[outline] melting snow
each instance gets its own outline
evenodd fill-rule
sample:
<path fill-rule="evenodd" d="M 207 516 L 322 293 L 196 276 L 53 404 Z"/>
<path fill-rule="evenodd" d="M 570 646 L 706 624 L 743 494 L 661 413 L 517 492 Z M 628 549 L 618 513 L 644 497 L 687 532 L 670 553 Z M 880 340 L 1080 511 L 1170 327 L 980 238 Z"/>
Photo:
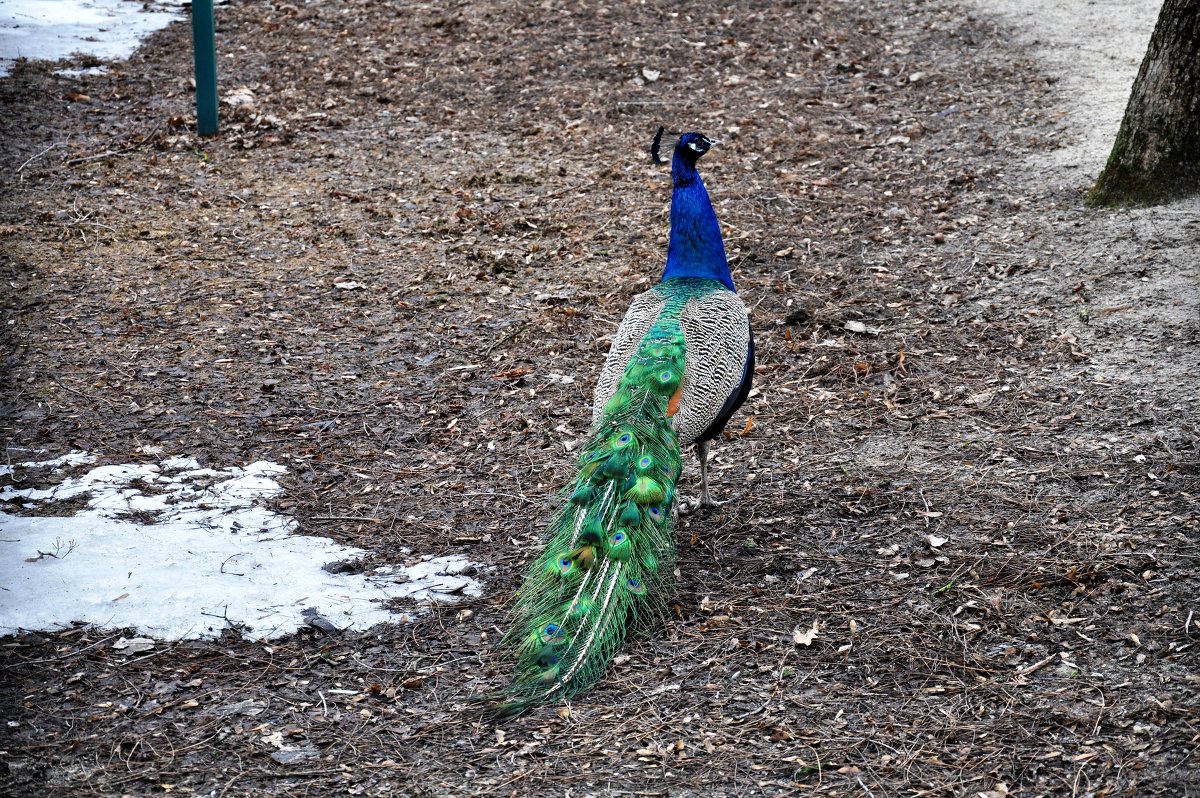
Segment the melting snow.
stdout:
<path fill-rule="evenodd" d="M 23 629 L 55 629 L 78 620 L 104 627 L 134 627 L 147 634 L 164 639 L 211 637 L 232 625 L 256 640 L 294 633 L 315 612 L 339 628 L 360 629 L 404 617 L 381 607 L 381 602 L 400 597 L 421 601 L 455 601 L 462 595 L 480 595 L 480 585 L 469 576 L 477 567 L 460 555 L 428 559 L 409 566 L 386 566 L 365 574 L 332 574 L 322 569 L 323 564 L 360 558 L 366 551 L 341 545 L 327 538 L 292 534 L 296 522 L 255 503 L 283 492 L 275 478 L 287 470 L 269 461 L 222 469 L 201 468 L 194 458 L 174 457 L 155 464 L 102 465 L 46 488 L 3 487 L 0 502 L 15 502 L 44 514 L 35 516 L 0 513 L 0 635 Z M 39 474 L 96 461 L 84 452 L 53 460 L 18 464 Z M 51 515 L 57 503 L 74 499 L 75 515 Z M 8 465 L 0 474 L 15 473 Z"/>
<path fill-rule="evenodd" d="M 27 468 L 42 468 L 62 466 L 75 466 L 94 463 L 96 459 L 94 455 L 83 452 L 74 452 L 54 459 L 43 461 L 27 461 L 18 463 L 14 465 L 0 465 L 0 476 L 11 475 L 16 467 Z"/>
<path fill-rule="evenodd" d="M 4 0 L 0 5 L 0 76 L 8 75 L 16 58 L 58 60 L 77 52 L 113 60 L 127 58 L 146 35 L 182 17 L 179 12 L 184 0 L 163 0 L 143 3 L 124 0 Z"/>

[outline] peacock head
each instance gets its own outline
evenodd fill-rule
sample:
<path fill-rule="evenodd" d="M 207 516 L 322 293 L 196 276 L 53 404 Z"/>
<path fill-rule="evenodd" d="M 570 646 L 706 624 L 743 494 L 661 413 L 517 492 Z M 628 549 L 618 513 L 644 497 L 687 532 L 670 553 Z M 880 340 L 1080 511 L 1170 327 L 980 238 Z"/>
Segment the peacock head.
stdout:
<path fill-rule="evenodd" d="M 687 132 L 680 137 L 676 145 L 675 151 L 693 163 L 705 154 L 712 146 L 714 142 L 698 132 Z"/>
<path fill-rule="evenodd" d="M 682 159 L 689 165 L 694 166 L 698 159 L 708 152 L 715 142 L 698 132 L 689 132 L 674 136 L 668 136 L 667 141 L 674 137 L 674 154 Z M 664 142 L 665 127 L 660 127 L 657 132 L 652 145 L 651 154 L 655 163 L 662 164 L 666 162 L 660 158 L 660 151 Z"/>

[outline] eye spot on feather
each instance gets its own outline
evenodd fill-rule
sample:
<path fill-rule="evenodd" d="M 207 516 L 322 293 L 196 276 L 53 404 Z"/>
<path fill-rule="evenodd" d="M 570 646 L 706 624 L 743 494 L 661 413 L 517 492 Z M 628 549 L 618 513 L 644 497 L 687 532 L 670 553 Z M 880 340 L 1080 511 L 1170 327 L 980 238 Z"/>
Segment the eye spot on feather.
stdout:
<path fill-rule="evenodd" d="M 652 520 L 659 523 L 662 519 L 663 515 L 661 508 L 657 506 L 653 506 L 648 508 L 648 512 Z"/>
<path fill-rule="evenodd" d="M 641 595 L 645 593 L 645 588 L 639 580 L 635 578 L 631 578 L 627 580 L 626 586 L 629 591 L 635 595 Z"/>
<path fill-rule="evenodd" d="M 625 530 L 618 530 L 609 536 L 606 551 L 606 556 L 611 559 L 621 562 L 627 562 L 633 554 L 630 536 Z"/>

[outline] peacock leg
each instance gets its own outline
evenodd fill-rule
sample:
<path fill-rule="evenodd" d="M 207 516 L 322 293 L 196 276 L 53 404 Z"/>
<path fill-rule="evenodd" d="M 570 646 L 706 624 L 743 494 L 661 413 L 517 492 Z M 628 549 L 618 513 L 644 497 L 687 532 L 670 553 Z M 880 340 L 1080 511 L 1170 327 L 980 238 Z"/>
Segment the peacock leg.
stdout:
<path fill-rule="evenodd" d="M 708 486 L 708 442 L 704 441 L 697 444 L 697 453 L 700 461 L 701 483 L 701 489 L 700 506 L 704 508 L 711 508 L 717 506 L 717 502 L 712 499 L 709 493 Z"/>
<path fill-rule="evenodd" d="M 708 441 L 696 442 L 696 451 L 700 465 L 701 484 L 700 489 L 700 497 L 681 500 L 678 507 L 679 514 L 688 514 L 702 508 L 707 509 L 716 507 L 721 504 L 713 500 L 710 495 L 708 488 L 708 469 L 707 465 L 708 457 Z"/>

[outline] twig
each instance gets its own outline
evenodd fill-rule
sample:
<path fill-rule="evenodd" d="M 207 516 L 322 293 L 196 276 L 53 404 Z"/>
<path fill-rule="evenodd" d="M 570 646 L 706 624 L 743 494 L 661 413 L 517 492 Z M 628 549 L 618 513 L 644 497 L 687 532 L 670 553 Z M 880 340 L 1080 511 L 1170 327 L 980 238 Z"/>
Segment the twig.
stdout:
<path fill-rule="evenodd" d="M 61 381 L 57 375 L 51 374 L 50 377 L 62 388 L 67 391 L 88 399 L 94 401 L 98 400 L 111 407 L 114 403 L 103 397 L 99 396 L 93 396 L 68 386 Z"/>
<path fill-rule="evenodd" d="M 219 571 L 222 574 L 226 574 L 240 576 L 245 576 L 245 573 L 232 572 L 227 572 L 224 570 L 227 563 L 231 560 L 242 555 L 243 553 L 239 552 L 231 555 L 228 557 L 221 563 Z"/>
<path fill-rule="evenodd" d="M 1022 677 L 1027 676 L 1039 670 L 1051 662 L 1058 657 L 1058 654 L 1053 654 L 1016 672 L 1016 676 Z"/>
<path fill-rule="evenodd" d="M 361 522 L 382 523 L 387 519 L 362 516 L 315 516 L 310 520 L 317 521 L 348 521 Z"/>
<path fill-rule="evenodd" d="M 60 146 L 60 142 L 55 142 L 29 158 L 16 169 L 16 174 L 20 177 L 22 171 L 35 160 L 46 154 L 56 147 Z"/>
<path fill-rule="evenodd" d="M 1101 724 L 1104 711 L 1106 707 L 1106 704 L 1103 690 L 1097 687 L 1096 688 L 1100 695 L 1100 708 L 1092 732 L 1093 737 L 1098 734 Z"/>
<path fill-rule="evenodd" d="M 131 153 L 145 144 L 154 136 L 158 133 L 161 128 L 161 123 L 157 125 L 141 139 L 134 144 L 119 150 L 111 150 L 96 154 L 69 159 L 65 161 L 65 165 L 76 165 L 82 163 L 106 159 Z"/>
<path fill-rule="evenodd" d="M 65 165 L 75 165 L 88 162 L 100 160 L 127 154 L 133 151 L 136 146 L 118 150 L 111 150 L 96 154 L 74 158 L 64 161 Z"/>
<path fill-rule="evenodd" d="M 102 638 L 93 643 L 71 652 L 55 657 L 37 660 L 28 660 L 21 663 L 23 665 L 29 665 L 42 664 L 61 661 L 78 655 L 118 636 L 114 634 Z"/>
<path fill-rule="evenodd" d="M 179 642 L 167 648 L 153 651 L 149 653 L 133 659 L 127 660 L 122 663 L 122 667 L 127 667 L 141 661 L 165 654 L 173 653 L 179 646 Z"/>
<path fill-rule="evenodd" d="M 218 795 L 218 798 L 224 798 L 224 797 L 230 788 L 237 780 L 241 778 L 245 771 L 236 774 L 228 780 Z"/>
<path fill-rule="evenodd" d="M 485 492 L 465 492 L 459 495 L 466 497 L 471 496 L 507 497 L 521 500 L 530 503 L 537 503 L 532 499 L 523 495 L 501 492 Z"/>
<path fill-rule="evenodd" d="M 240 772 L 229 780 L 219 795 L 224 796 L 234 782 L 243 777 L 248 775 L 253 778 L 278 778 L 282 779 L 295 778 L 308 778 L 341 773 L 345 771 L 334 769 L 299 771 L 282 771 L 260 770 L 254 772 L 246 771 Z"/>

